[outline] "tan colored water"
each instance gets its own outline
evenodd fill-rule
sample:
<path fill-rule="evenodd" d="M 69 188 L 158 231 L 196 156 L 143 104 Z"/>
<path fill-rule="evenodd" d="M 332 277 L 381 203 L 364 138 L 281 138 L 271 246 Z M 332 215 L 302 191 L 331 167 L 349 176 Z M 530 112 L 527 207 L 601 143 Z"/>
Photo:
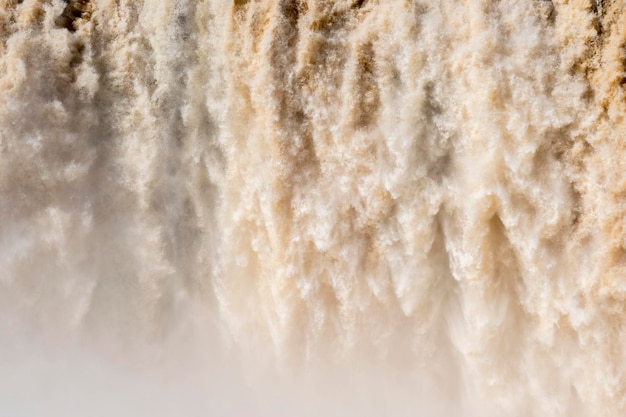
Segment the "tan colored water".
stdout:
<path fill-rule="evenodd" d="M 6 415 L 288 415 L 587 416 L 617 416 L 626 413 L 626 4 L 619 0 L 445 0 L 420 2 L 411 0 L 90 0 L 0 0 L 0 341 L 0 409 Z"/>

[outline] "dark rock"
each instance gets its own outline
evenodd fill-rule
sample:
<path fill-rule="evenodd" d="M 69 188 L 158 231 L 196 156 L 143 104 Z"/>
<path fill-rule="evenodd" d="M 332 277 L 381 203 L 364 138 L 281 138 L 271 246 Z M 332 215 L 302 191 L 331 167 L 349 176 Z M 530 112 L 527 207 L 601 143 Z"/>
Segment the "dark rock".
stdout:
<path fill-rule="evenodd" d="M 55 21 L 57 26 L 66 28 L 73 33 L 76 29 L 76 21 L 80 19 L 89 18 L 90 0 L 64 0 L 67 4 L 62 13 Z"/>

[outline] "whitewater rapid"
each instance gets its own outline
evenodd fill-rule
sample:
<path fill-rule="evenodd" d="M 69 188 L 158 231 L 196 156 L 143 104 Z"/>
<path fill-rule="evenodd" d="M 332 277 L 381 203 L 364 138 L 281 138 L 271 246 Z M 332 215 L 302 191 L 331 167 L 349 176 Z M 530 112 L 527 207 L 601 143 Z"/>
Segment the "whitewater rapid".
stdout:
<path fill-rule="evenodd" d="M 131 402 L 135 408 L 105 408 L 94 415 L 171 414 L 159 400 L 188 415 L 345 415 L 352 413 L 459 416 L 617 416 L 626 413 L 626 137 L 626 5 L 620 0 L 233 0 L 0 0 L 0 341 L 0 399 L 7 414 L 28 415 L 86 415 L 62 401 L 63 394 L 44 394 L 35 379 L 66 386 L 86 403 Z M 49 408 L 27 408 L 46 397 Z M 126 385 L 141 390 L 139 395 L 124 394 Z"/>

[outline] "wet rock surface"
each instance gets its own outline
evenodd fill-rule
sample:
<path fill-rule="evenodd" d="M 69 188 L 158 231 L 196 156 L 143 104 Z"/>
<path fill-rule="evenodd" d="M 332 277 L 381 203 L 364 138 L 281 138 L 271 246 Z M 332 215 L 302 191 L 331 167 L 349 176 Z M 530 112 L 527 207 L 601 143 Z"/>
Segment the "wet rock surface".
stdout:
<path fill-rule="evenodd" d="M 67 29 L 72 32 L 76 31 L 77 27 L 77 21 L 84 19 L 88 19 L 90 15 L 90 4 L 89 0 L 64 0 L 67 4 L 62 13 L 56 20 L 56 24 Z"/>

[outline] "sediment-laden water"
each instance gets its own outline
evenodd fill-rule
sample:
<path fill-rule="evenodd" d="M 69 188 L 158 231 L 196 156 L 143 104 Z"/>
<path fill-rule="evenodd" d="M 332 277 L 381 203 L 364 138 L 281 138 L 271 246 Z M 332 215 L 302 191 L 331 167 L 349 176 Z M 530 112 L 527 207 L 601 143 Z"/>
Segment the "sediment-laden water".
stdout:
<path fill-rule="evenodd" d="M 436 0 L 160 0 L 0 0 L 0 354 L 0 410 L 8 415 L 295 415 L 580 416 L 617 416 L 626 412 L 626 4 L 616 0 Z"/>

